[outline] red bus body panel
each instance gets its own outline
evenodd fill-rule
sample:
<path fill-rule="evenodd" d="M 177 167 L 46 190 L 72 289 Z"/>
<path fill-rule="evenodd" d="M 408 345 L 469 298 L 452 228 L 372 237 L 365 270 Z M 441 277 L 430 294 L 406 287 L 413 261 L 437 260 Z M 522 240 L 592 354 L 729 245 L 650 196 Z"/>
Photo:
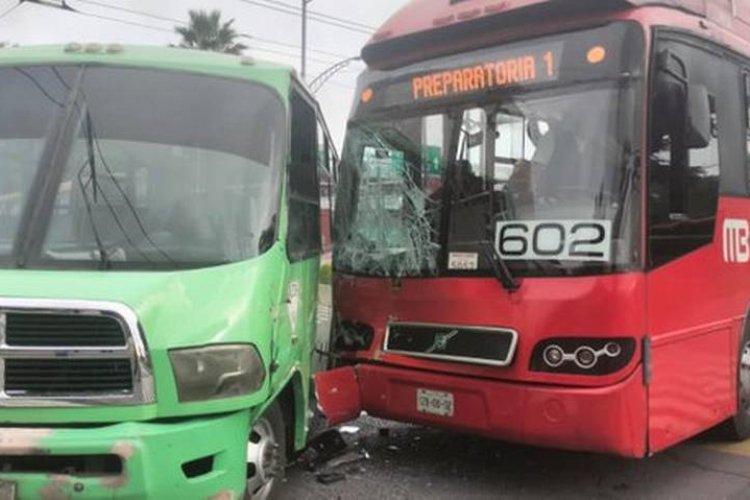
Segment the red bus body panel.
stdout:
<path fill-rule="evenodd" d="M 372 45 L 391 39 L 408 37 L 423 32 L 431 31 L 454 24 L 469 23 L 483 18 L 495 16 L 499 18 L 514 12 L 535 7 L 553 7 L 564 4 L 571 5 L 576 3 L 581 4 L 593 11 L 615 11 L 644 6 L 656 6 L 669 7 L 707 18 L 727 29 L 740 32 L 750 29 L 750 4 L 741 0 L 597 0 L 477 0 L 458 2 L 427 0 L 413 0 L 396 13 L 380 27 L 368 44 Z"/>
<path fill-rule="evenodd" d="M 737 361 L 741 335 L 750 300 L 750 270 L 746 265 L 725 263 L 723 257 L 723 221 L 727 218 L 750 219 L 750 206 L 746 200 L 738 198 L 722 198 L 719 206 L 714 243 L 652 272 L 647 275 L 647 330 L 652 340 L 653 381 L 649 389 L 649 431 L 651 451 L 660 451 L 724 420 L 736 412 Z"/>

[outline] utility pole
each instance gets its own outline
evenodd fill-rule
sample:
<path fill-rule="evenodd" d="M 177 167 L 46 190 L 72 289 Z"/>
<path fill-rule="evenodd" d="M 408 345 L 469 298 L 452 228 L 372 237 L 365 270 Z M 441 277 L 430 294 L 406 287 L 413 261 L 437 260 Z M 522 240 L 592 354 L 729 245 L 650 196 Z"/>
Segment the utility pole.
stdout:
<path fill-rule="evenodd" d="M 301 58 L 301 77 L 304 82 L 306 79 L 307 47 L 307 5 L 313 0 L 301 0 L 302 4 L 302 40 L 301 45 L 302 49 Z"/>

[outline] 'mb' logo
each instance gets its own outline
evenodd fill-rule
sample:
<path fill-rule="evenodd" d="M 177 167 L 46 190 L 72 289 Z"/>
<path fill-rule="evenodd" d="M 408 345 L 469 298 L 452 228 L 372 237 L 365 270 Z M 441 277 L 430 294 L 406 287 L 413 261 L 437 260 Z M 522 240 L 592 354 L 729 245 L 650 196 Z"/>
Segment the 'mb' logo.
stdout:
<path fill-rule="evenodd" d="M 723 229 L 723 257 L 725 262 L 738 263 L 746 263 L 750 262 L 750 224 L 747 220 L 739 219 L 725 219 Z"/>

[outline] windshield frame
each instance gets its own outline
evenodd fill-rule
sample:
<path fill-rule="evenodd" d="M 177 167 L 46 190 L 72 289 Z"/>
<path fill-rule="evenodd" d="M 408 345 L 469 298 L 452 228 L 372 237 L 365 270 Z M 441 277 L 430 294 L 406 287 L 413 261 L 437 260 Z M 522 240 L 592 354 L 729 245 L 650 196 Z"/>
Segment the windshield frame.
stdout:
<path fill-rule="evenodd" d="M 582 81 L 544 82 L 527 87 L 522 86 L 493 89 L 431 102 L 426 101 L 375 108 L 360 105 L 355 107 L 349 122 L 350 129 L 362 125 L 437 115 L 449 116 L 458 111 L 476 108 L 487 110 L 502 107 L 504 100 L 520 97 L 525 99 L 561 96 L 586 90 L 611 89 L 618 98 L 613 110 L 615 123 L 622 133 L 617 139 L 624 152 L 620 155 L 623 180 L 628 177 L 628 191 L 618 203 L 629 205 L 619 211 L 631 210 L 632 214 L 619 213 L 612 221 L 630 217 L 630 223 L 637 226 L 632 232 L 630 244 L 636 253 L 626 263 L 585 261 L 585 265 L 573 266 L 562 265 L 562 261 L 525 260 L 521 261 L 503 260 L 515 278 L 582 276 L 636 272 L 643 269 L 642 245 L 643 231 L 640 213 L 644 197 L 642 182 L 643 103 L 647 92 L 646 66 L 648 55 L 646 32 L 639 23 L 631 21 L 616 21 L 620 23 L 636 26 L 643 50 L 637 50 L 638 64 L 637 71 Z M 419 275 L 393 276 L 364 271 L 354 272 L 351 268 L 341 269 L 334 258 L 334 266 L 347 275 L 405 279 L 412 278 L 445 278 L 458 277 L 491 278 L 494 272 L 484 266 L 472 271 L 450 270 L 448 264 L 450 231 L 445 229 L 445 215 L 451 211 L 451 206 L 442 206 L 441 220 L 436 242 L 440 247 L 436 274 L 423 272 Z M 398 75 L 405 74 L 402 70 L 364 73 L 360 79 L 359 92 L 365 92 L 375 82 L 388 80 L 391 73 Z M 580 26 L 565 33 L 601 27 L 599 23 L 594 26 Z M 527 39 L 532 44 L 541 37 Z M 353 167 L 342 163 L 342 170 Z M 624 112 L 623 105 L 631 108 Z M 348 156 L 345 150 L 341 158 Z M 626 145 L 630 154 L 625 154 Z"/>
<path fill-rule="evenodd" d="M 41 140 L 44 144 L 44 151 L 50 150 L 54 153 L 51 158 L 44 153 L 37 164 L 28 166 L 35 169 L 13 242 L 10 255 L 0 255 L 0 269 L 79 270 L 154 271 L 175 271 L 207 268 L 235 264 L 260 257 L 269 251 L 278 241 L 280 233 L 280 212 L 283 206 L 283 190 L 281 184 L 288 161 L 289 115 L 287 101 L 277 87 L 256 79 L 228 76 L 215 73 L 148 65 L 108 64 L 96 62 L 82 62 L 78 63 L 49 61 L 41 63 L 24 63 L 0 64 L 1 69 L 70 68 L 76 72 L 76 80 L 66 97 L 66 106 L 52 118 L 52 129 L 56 134 L 49 132 Z M 144 71 L 162 74 L 189 75 L 207 79 L 228 81 L 264 89 L 278 106 L 281 136 L 279 140 L 282 150 L 277 165 L 269 164 L 269 183 L 273 192 L 269 197 L 269 210 L 273 214 L 268 238 L 271 243 L 251 257 L 237 260 L 215 261 L 124 261 L 108 259 L 104 262 L 99 259 L 69 259 L 59 260 L 43 257 L 42 251 L 51 222 L 59 187 L 78 132 L 85 118 L 74 119 L 78 106 L 75 102 L 80 91 L 81 81 L 87 70 L 99 68 L 132 71 Z"/>

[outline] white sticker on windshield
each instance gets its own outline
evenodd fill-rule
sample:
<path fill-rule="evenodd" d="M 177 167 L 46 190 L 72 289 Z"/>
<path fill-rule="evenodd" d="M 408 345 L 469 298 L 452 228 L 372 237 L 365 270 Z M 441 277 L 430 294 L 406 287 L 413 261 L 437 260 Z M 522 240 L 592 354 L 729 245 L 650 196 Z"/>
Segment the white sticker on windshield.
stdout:
<path fill-rule="evenodd" d="M 479 269 L 479 255 L 476 253 L 470 253 L 452 252 L 449 254 L 448 269 L 450 270 L 465 271 L 473 271 Z"/>
<path fill-rule="evenodd" d="M 495 244 L 500 256 L 505 260 L 549 260 L 611 262 L 612 221 L 602 220 L 557 221 L 547 220 L 545 221 L 508 221 L 498 222 L 496 227 Z"/>

